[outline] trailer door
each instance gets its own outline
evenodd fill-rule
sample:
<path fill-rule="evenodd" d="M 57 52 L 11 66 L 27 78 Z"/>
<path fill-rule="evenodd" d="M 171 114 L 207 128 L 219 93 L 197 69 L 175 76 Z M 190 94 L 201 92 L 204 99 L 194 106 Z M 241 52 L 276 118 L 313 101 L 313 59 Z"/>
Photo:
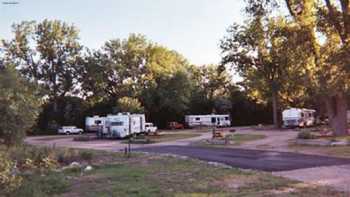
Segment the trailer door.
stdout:
<path fill-rule="evenodd" d="M 211 120 L 212 125 L 215 125 L 216 121 L 216 117 L 212 117 Z"/>

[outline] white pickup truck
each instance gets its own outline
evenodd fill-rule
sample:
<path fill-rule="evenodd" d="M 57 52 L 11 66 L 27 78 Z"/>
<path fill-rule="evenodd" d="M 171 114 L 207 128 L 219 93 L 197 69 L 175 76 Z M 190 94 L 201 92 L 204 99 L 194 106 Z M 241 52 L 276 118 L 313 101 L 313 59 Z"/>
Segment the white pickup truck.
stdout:
<path fill-rule="evenodd" d="M 66 135 L 73 134 L 81 134 L 83 133 L 83 129 L 78 128 L 75 126 L 64 126 L 58 129 L 58 134 L 68 134 Z"/>
<path fill-rule="evenodd" d="M 154 123 L 145 123 L 145 132 L 148 133 L 153 133 L 157 131 L 157 127 L 152 124 Z"/>

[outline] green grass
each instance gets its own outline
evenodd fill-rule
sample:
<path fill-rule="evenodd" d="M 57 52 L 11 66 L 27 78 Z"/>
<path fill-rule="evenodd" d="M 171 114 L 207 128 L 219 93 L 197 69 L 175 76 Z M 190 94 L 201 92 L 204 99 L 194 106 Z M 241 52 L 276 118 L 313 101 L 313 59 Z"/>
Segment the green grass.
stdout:
<path fill-rule="evenodd" d="M 91 173 L 78 178 L 69 190 L 73 193 L 66 193 L 65 196 L 75 193 L 75 196 L 85 196 L 89 197 L 100 196 L 129 196 L 133 197 L 162 196 L 330 196 L 345 196 L 345 194 L 336 192 L 326 187 L 300 187 L 298 182 L 279 177 L 275 177 L 268 173 L 252 172 L 245 172 L 238 169 L 228 169 L 211 166 L 205 163 L 194 160 L 183 160 L 170 157 L 161 157 L 155 156 L 151 157 L 139 156 L 122 163 L 112 164 L 101 166 Z M 274 191 L 282 191 L 287 188 L 293 188 L 293 192 L 285 194 L 275 194 Z"/>
<path fill-rule="evenodd" d="M 41 175 L 38 173 L 24 176 L 23 179 L 22 185 L 15 191 L 10 194 L 10 196 L 19 197 L 44 197 L 51 196 L 55 194 L 58 194 L 63 193 L 68 191 L 68 180 L 67 180 L 65 175 L 61 173 L 54 172 L 50 172 L 52 173 Z"/>
<path fill-rule="evenodd" d="M 162 133 L 158 135 L 154 135 L 144 136 L 144 138 L 140 137 L 138 137 L 134 140 L 132 140 L 131 144 L 148 144 L 165 142 L 169 141 L 173 141 L 183 139 L 196 137 L 200 136 L 200 134 L 192 133 Z M 128 140 L 124 140 L 123 143 L 128 143 Z"/>
<path fill-rule="evenodd" d="M 255 141 L 256 140 L 260 140 L 266 138 L 266 136 L 261 134 L 230 134 L 223 138 L 222 140 L 222 144 L 212 143 L 210 141 L 206 140 L 201 140 L 192 144 L 195 146 L 214 147 L 224 147 L 237 146 L 243 144 L 247 142 Z M 225 137 L 226 139 L 228 139 L 228 143 L 226 144 L 224 144 Z"/>
<path fill-rule="evenodd" d="M 259 140 L 266 138 L 266 136 L 261 134 L 233 134 L 229 136 L 229 140 L 230 140 L 232 144 L 237 145 L 243 144 L 243 143 L 252 141 Z"/>
<path fill-rule="evenodd" d="M 100 196 L 110 196 L 153 197 L 174 196 L 178 197 L 197 196 L 261 196 L 347 196 L 347 194 L 337 192 L 327 187 L 300 186 L 300 182 L 274 176 L 270 173 L 265 173 L 254 171 L 243 171 L 239 169 L 218 167 L 193 159 L 181 159 L 173 157 L 147 154 L 135 153 L 129 158 L 124 157 L 122 153 L 111 153 L 103 151 L 92 151 L 93 157 L 88 156 L 94 168 L 91 172 L 83 172 L 83 170 L 66 170 L 58 172 L 40 173 L 39 171 L 35 171 L 23 176 L 23 185 L 9 196 L 24 197 L 45 197 L 54 196 L 58 197 L 83 196 L 91 197 Z M 289 192 L 285 193 L 285 189 L 293 189 Z M 83 150 L 75 150 L 80 152 Z"/>

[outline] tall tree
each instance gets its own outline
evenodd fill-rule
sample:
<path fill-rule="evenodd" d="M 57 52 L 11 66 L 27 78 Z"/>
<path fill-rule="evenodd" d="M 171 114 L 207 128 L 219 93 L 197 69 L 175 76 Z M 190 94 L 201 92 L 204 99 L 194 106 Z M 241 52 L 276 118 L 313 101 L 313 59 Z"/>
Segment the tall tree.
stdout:
<path fill-rule="evenodd" d="M 309 46 L 306 48 L 306 52 L 313 56 L 314 60 L 316 81 L 318 85 L 318 92 L 325 100 L 331 125 L 336 135 L 343 135 L 347 134 L 347 92 L 349 91 L 350 75 L 350 2 L 346 0 L 331 1 L 327 0 L 318 1 L 314 0 L 303 0 L 299 1 L 291 0 L 285 0 L 288 9 L 291 15 L 301 28 L 306 30 L 305 39 L 309 42 Z M 317 34 L 323 35 L 321 40 Z"/>
<path fill-rule="evenodd" d="M 280 127 L 280 123 L 281 99 L 284 98 L 284 101 L 290 99 L 291 94 L 286 90 L 291 86 L 296 87 L 290 79 L 295 74 L 299 72 L 303 72 L 300 66 L 295 66 L 301 64 L 298 60 L 298 56 L 301 52 L 294 47 L 298 40 L 296 39 L 300 33 L 287 21 L 280 18 L 271 18 L 258 14 L 253 14 L 250 22 L 246 25 L 234 25 L 228 30 L 229 36 L 223 39 L 221 46 L 223 53 L 222 64 L 231 64 L 243 79 L 243 85 L 250 95 L 256 99 L 271 100 L 273 109 L 273 122 L 276 127 Z M 294 91 L 301 91 L 299 89 Z"/>
<path fill-rule="evenodd" d="M 23 23 L 13 25 L 13 30 L 15 35 L 14 39 L 3 43 L 9 60 L 14 63 L 24 76 L 28 79 L 40 83 L 44 90 L 47 90 L 47 96 L 51 99 L 55 101 L 59 98 L 67 95 L 68 93 L 73 94 L 77 93 L 77 66 L 81 51 L 81 46 L 78 40 L 78 31 L 75 26 L 56 20 L 45 20 L 39 23 L 31 22 L 21 22 Z M 54 105 L 55 111 L 58 106 Z"/>
<path fill-rule="evenodd" d="M 24 137 L 26 133 L 33 125 L 39 112 L 41 102 L 40 101 L 36 86 L 32 83 L 25 79 L 20 76 L 13 66 L 9 64 L 3 64 L 0 69 L 0 109 L 1 113 L 0 120 L 0 135 L 4 140 L 5 144 L 8 146 L 21 144 Z"/>
<path fill-rule="evenodd" d="M 101 98 L 107 99 L 112 97 L 113 102 L 116 98 L 129 97 L 135 97 L 138 93 L 142 75 L 145 73 L 145 66 L 149 51 L 148 49 L 151 45 L 143 35 L 132 34 L 125 40 L 117 39 L 107 41 L 101 49 L 94 52 L 88 52 L 84 64 L 81 74 L 80 80 L 82 84 L 82 88 L 85 96 L 90 100 L 101 101 Z"/>

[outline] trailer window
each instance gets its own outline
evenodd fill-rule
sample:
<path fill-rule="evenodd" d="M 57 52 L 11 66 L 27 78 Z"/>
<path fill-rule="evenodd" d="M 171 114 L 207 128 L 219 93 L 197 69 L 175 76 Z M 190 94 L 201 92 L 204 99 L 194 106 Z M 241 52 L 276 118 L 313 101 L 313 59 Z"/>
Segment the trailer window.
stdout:
<path fill-rule="evenodd" d="M 225 120 L 229 120 L 229 117 L 225 117 Z"/>
<path fill-rule="evenodd" d="M 214 116 L 211 120 L 212 123 L 215 123 L 216 122 L 216 118 Z"/>
<path fill-rule="evenodd" d="M 111 122 L 111 126 L 123 126 L 123 122 Z"/>
<path fill-rule="evenodd" d="M 200 121 L 200 118 L 198 117 L 194 119 L 197 121 Z"/>

